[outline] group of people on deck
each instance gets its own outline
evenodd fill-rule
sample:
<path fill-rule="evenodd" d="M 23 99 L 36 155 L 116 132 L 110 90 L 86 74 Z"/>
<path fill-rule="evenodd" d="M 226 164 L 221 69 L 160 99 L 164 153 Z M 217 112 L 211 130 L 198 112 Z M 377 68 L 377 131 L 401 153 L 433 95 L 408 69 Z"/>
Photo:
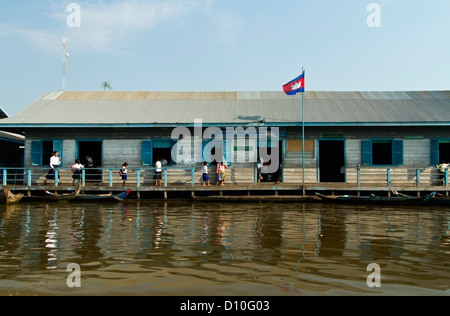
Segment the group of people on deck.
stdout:
<path fill-rule="evenodd" d="M 45 186 L 49 180 L 55 180 L 55 174 L 62 162 L 58 151 L 54 151 L 50 160 L 50 168 L 51 168 L 46 176 L 46 180 L 43 182 Z M 155 164 L 155 174 L 154 178 L 155 182 L 155 186 L 162 186 L 162 167 L 168 165 L 167 160 L 161 157 Z M 216 185 L 224 186 L 226 179 L 226 172 L 228 165 L 222 162 L 218 162 L 216 166 L 216 172 L 218 176 Z M 83 165 L 78 158 L 71 167 L 73 174 L 73 184 L 81 182 L 82 171 L 86 165 Z M 202 170 L 203 176 L 202 178 L 203 182 L 203 186 L 211 186 L 210 171 L 208 163 L 204 161 Z M 122 185 L 125 186 L 128 179 L 128 163 L 125 162 L 119 172 L 122 181 Z M 258 175 L 258 183 L 263 179 L 262 173 L 263 166 L 263 160 L 260 158 L 257 165 Z M 90 165 L 91 160 L 87 157 L 86 163 Z"/>
<path fill-rule="evenodd" d="M 226 170 L 228 166 L 222 162 L 218 162 L 216 168 L 216 172 L 218 175 L 218 179 L 216 185 L 220 185 L 223 186 L 225 185 L 226 177 Z M 208 163 L 204 161 L 202 170 L 203 176 L 203 186 L 211 186 L 209 173 L 210 171 L 208 167 Z"/>

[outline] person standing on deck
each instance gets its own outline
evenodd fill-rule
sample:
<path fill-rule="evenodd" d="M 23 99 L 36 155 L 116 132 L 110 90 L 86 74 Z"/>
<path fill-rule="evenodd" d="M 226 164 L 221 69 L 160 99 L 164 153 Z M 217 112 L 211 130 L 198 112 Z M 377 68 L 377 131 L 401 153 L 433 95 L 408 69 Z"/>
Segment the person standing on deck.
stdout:
<path fill-rule="evenodd" d="M 121 179 L 122 177 L 123 185 L 124 187 L 126 183 L 126 182 L 128 179 L 128 163 L 125 162 L 123 165 L 122 169 L 120 173 Z"/>
<path fill-rule="evenodd" d="M 204 161 L 202 170 L 203 176 L 203 185 L 205 188 L 206 184 L 207 186 L 211 186 L 210 181 L 209 172 L 208 163 Z"/>
<path fill-rule="evenodd" d="M 78 158 L 73 166 L 72 164 L 73 177 L 72 175 L 73 180 L 73 184 L 74 186 L 76 181 L 78 184 L 81 180 L 81 172 L 84 167 L 84 165 L 82 165 L 80 160 Z"/>
<path fill-rule="evenodd" d="M 61 164 L 62 161 L 60 157 L 59 158 L 59 153 L 58 151 L 54 151 L 51 158 L 50 159 L 50 168 L 51 168 L 46 176 L 46 180 L 44 181 L 44 185 L 47 185 L 49 179 L 50 180 L 56 180 L 55 174 L 57 169 Z M 59 180 L 59 176 L 58 174 L 58 178 Z"/>
<path fill-rule="evenodd" d="M 227 166 L 221 162 L 220 161 L 217 165 L 217 169 L 218 179 L 217 185 L 221 185 L 223 186 L 225 185 L 226 175 L 226 170 Z"/>
<path fill-rule="evenodd" d="M 260 183 L 263 178 L 262 174 L 262 170 L 264 163 L 264 162 L 263 158 L 258 158 L 257 165 L 257 182 Z"/>
<path fill-rule="evenodd" d="M 155 166 L 156 170 L 155 177 L 155 186 L 161 186 L 162 174 L 162 162 L 163 158 L 162 158 L 156 162 Z"/>

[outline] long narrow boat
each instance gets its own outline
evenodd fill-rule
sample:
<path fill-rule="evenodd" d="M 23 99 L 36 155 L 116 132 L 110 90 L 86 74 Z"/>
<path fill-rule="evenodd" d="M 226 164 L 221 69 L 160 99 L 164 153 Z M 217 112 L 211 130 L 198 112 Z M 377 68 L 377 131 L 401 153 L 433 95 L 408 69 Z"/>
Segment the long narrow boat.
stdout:
<path fill-rule="evenodd" d="M 432 198 L 427 201 L 427 205 L 434 206 L 450 206 L 450 197 L 442 195 L 443 194 L 435 194 Z M 410 197 L 410 196 L 399 193 L 395 191 L 392 192 L 397 196 Z"/>
<path fill-rule="evenodd" d="M 80 194 L 74 199 L 77 201 L 122 201 L 126 199 L 131 192 L 131 189 L 127 190 L 127 191 L 120 194 L 115 195 L 111 194 Z"/>
<path fill-rule="evenodd" d="M 25 201 L 67 201 L 74 200 L 79 194 L 82 188 L 78 188 L 77 190 L 71 193 L 60 194 L 54 193 L 47 191 L 45 191 L 46 195 L 44 196 L 26 196 L 22 199 Z"/>
<path fill-rule="evenodd" d="M 419 197 L 400 196 L 386 197 L 382 197 L 373 195 L 369 196 L 351 196 L 347 195 L 341 196 L 329 196 L 317 193 L 316 194 L 321 200 L 328 203 L 345 204 L 356 204 L 379 205 L 426 205 L 436 195 L 436 191 L 426 196 L 418 198 Z"/>
<path fill-rule="evenodd" d="M 300 196 L 206 196 L 202 197 L 196 196 L 191 199 L 197 202 L 224 203 L 234 203 L 257 202 L 263 202 L 286 203 L 293 203 L 320 202 L 320 198 L 312 196 L 306 196 L 308 197 Z"/>

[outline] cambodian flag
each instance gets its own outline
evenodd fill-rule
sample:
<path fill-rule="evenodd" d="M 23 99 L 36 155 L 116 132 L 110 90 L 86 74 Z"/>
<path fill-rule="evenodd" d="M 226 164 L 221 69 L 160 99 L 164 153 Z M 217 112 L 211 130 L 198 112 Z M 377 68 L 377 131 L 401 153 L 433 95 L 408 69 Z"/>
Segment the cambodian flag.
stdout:
<path fill-rule="evenodd" d="M 294 95 L 298 93 L 305 92 L 305 73 L 303 72 L 300 76 L 286 84 L 283 87 L 284 92 L 288 95 Z"/>

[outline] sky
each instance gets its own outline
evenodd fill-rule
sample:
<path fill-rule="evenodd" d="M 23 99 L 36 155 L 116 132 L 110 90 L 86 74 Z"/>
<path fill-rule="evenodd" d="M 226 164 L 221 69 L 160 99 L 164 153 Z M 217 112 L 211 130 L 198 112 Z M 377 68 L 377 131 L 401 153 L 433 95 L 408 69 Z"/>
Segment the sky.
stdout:
<path fill-rule="evenodd" d="M 415 0 L 288 0 L 98 0 L 94 1 L 2 0 L 0 10 L 0 106 L 9 116 L 15 116 L 47 92 L 62 90 L 63 56 L 62 37 L 68 36 L 66 91 L 103 91 L 102 82 L 109 81 L 115 91 L 282 91 L 282 85 L 298 76 L 306 69 L 306 91 L 383 91 L 450 90 L 450 0 L 419 1 Z"/>

